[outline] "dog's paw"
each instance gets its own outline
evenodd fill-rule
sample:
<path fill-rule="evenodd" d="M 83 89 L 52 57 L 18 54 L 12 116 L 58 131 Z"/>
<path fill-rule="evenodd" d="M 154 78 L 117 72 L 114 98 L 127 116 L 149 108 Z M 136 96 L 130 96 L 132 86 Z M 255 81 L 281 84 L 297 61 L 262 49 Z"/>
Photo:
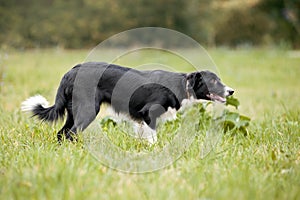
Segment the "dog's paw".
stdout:
<path fill-rule="evenodd" d="M 134 131 L 137 136 L 137 138 L 144 140 L 145 140 L 150 144 L 152 145 L 156 143 L 157 141 L 157 135 L 156 131 L 152 129 L 144 122 L 138 125 L 134 126 Z"/>

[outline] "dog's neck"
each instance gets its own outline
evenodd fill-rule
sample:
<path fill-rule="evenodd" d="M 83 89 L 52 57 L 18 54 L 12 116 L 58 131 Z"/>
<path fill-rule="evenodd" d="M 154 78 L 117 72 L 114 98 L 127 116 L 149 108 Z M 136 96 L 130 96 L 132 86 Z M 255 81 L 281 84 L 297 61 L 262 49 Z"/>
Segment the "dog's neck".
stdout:
<path fill-rule="evenodd" d="M 185 83 L 185 87 L 186 99 L 195 98 L 195 95 L 193 90 L 188 79 L 186 77 Z"/>

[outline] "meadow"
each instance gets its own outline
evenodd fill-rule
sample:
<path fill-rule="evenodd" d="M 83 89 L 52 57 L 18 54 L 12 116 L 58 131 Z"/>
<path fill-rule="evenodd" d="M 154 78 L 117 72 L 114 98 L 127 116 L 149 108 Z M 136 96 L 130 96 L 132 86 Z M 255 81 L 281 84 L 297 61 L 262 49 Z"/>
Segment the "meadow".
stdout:
<path fill-rule="evenodd" d="M 261 49 L 241 49 L 233 50 L 220 48 L 207 50 L 218 67 L 219 73 L 223 81 L 235 89 L 235 97 L 239 99 L 240 105 L 238 112 L 251 118 L 251 122 L 247 130 L 248 134 L 237 132 L 225 133 L 215 148 L 204 159 L 199 156 L 199 142 L 197 138 L 178 160 L 168 167 L 155 172 L 141 174 L 123 173 L 104 166 L 91 155 L 81 142 L 75 143 L 65 142 L 59 146 L 56 140 L 56 134 L 63 122 L 53 125 L 41 122 L 20 111 L 20 105 L 23 100 L 38 93 L 43 95 L 52 103 L 61 78 L 66 71 L 76 64 L 84 61 L 89 50 L 65 50 L 59 49 L 42 49 L 17 51 L 13 50 L 0 50 L 0 138 L 1 142 L 0 151 L 0 199 L 265 199 L 300 199 L 300 109 L 299 104 L 300 94 L 299 90 L 300 80 L 300 52 L 269 48 Z"/>

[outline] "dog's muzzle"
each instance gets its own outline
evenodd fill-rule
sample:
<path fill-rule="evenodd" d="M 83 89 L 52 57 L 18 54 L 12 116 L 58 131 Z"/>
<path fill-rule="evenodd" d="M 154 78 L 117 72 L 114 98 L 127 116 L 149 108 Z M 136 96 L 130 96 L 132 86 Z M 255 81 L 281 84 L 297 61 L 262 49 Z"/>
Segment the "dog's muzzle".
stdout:
<path fill-rule="evenodd" d="M 234 91 L 233 89 L 227 86 L 225 88 L 225 95 L 223 96 L 227 97 L 233 95 Z"/>

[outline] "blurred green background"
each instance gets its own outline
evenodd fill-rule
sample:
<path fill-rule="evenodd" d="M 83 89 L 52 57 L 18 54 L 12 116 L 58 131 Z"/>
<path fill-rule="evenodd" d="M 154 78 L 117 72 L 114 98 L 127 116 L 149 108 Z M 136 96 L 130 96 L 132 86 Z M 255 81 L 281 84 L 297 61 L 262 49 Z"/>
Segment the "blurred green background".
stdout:
<path fill-rule="evenodd" d="M 245 1 L 235 0 L 192 0 L 188 1 L 176 0 L 125 0 L 20 0 L 0 0 L 0 48 L 46 48 L 50 47 L 75 48 L 90 48 L 114 34 L 133 28 L 149 26 L 162 27 L 173 29 L 189 35 L 201 44 L 207 47 L 222 46 L 234 47 L 247 46 L 278 46 L 288 48 L 300 48 L 300 0 L 249 0 Z"/>

